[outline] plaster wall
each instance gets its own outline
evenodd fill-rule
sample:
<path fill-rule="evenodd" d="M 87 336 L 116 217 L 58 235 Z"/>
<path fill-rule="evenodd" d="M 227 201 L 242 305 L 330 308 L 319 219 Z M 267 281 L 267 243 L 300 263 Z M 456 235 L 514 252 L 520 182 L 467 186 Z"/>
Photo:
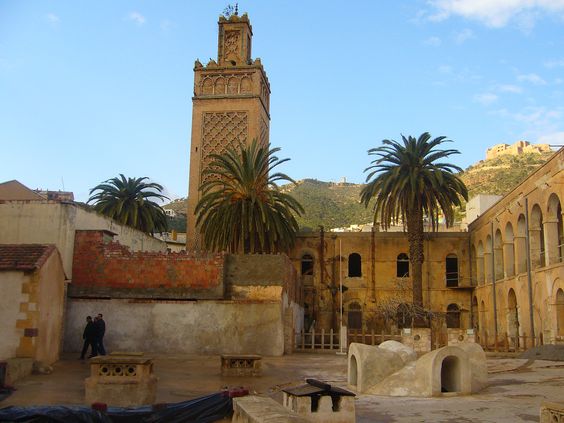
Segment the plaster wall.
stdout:
<path fill-rule="evenodd" d="M 37 295 L 37 303 L 39 314 L 39 318 L 37 323 L 38 333 L 36 344 L 35 360 L 45 363 L 50 365 L 59 359 L 61 349 L 63 332 L 63 319 L 66 285 L 65 280 L 65 276 L 59 254 L 55 251 L 43 265 L 39 272 L 39 287 Z"/>
<path fill-rule="evenodd" d="M 0 273 L 0 282 L 2 289 L 2 295 L 0 295 L 0 335 L 0 362 L 16 356 L 16 350 L 19 345 L 20 338 L 23 334 L 23 329 L 16 328 L 16 321 L 18 320 L 20 312 L 20 303 L 29 296 L 26 294 L 22 294 L 22 286 L 27 277 L 22 272 L 10 271 L 4 271 Z"/>
<path fill-rule="evenodd" d="M 13 201 L 0 204 L 0 243 L 22 244 L 27 243 L 55 244 L 61 255 L 66 275 L 71 279 L 75 230 L 104 229 L 117 233 L 116 240 L 135 251 L 166 251 L 166 243 L 151 237 L 140 231 L 121 225 L 110 219 L 96 213 L 82 209 L 75 204 L 50 201 L 38 202 Z"/>
<path fill-rule="evenodd" d="M 224 354 L 233 353 L 273 356 L 282 355 L 284 351 L 284 338 L 282 306 L 280 302 L 269 302 L 199 301 L 181 301 L 69 299 L 67 303 L 66 328 L 64 350 L 68 352 L 78 352 L 82 346 L 82 335 L 86 316 L 103 313 L 107 327 L 105 339 L 105 345 L 108 351 L 141 351 L 161 353 Z"/>

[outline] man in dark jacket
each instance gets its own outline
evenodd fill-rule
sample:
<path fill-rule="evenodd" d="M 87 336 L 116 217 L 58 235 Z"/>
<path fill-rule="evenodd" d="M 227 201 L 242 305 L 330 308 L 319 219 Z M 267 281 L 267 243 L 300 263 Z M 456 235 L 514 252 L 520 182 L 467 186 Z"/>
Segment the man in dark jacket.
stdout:
<path fill-rule="evenodd" d="M 103 316 L 101 313 L 96 316 L 94 323 L 96 327 L 96 346 L 97 352 L 101 355 L 106 355 L 105 348 L 103 342 L 103 338 L 105 334 L 105 321 L 103 320 Z"/>
<path fill-rule="evenodd" d="M 86 319 L 87 323 L 83 333 L 83 338 L 84 342 L 82 352 L 80 358 L 82 360 L 84 360 L 87 351 L 89 346 L 91 347 L 91 353 L 90 357 L 93 357 L 97 355 L 97 349 L 96 344 L 97 346 L 96 328 L 94 323 L 90 315 Z"/>

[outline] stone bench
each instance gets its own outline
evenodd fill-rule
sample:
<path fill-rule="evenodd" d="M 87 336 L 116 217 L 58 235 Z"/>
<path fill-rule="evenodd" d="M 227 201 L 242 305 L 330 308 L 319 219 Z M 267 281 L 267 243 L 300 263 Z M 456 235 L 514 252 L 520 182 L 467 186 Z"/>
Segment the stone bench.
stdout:
<path fill-rule="evenodd" d="M 232 419 L 232 423 L 310 423 L 310 420 L 293 413 L 289 410 L 271 398 L 254 396 L 244 396 L 246 397 L 233 398 L 233 409 L 234 413 Z"/>
<path fill-rule="evenodd" d="M 541 404 L 540 415 L 540 423 L 564 422 L 564 403 L 558 403 L 544 402 Z"/>
<path fill-rule="evenodd" d="M 125 407 L 154 404 L 156 398 L 157 378 L 153 373 L 153 360 L 138 354 L 122 355 L 97 356 L 90 360 L 91 374 L 85 381 L 85 397 L 86 403 L 104 403 L 108 405 Z"/>
<path fill-rule="evenodd" d="M 263 358 L 259 355 L 221 355 L 221 372 L 222 376 L 259 376 L 261 373 L 261 360 Z"/>

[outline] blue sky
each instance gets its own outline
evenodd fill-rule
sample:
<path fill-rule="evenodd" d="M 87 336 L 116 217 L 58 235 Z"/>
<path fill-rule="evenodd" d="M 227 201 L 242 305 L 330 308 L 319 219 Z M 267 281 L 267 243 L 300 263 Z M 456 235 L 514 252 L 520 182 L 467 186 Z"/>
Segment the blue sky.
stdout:
<path fill-rule="evenodd" d="M 451 146 L 462 152 L 451 160 L 463 168 L 484 158 L 487 146 L 524 140 L 564 145 L 564 0 L 513 0 L 359 1 L 343 2 L 310 0 L 301 2 L 253 0 L 239 3 L 240 12 L 248 12 L 253 28 L 253 57 L 260 57 L 271 82 L 271 143 L 283 149 L 278 155 L 292 159 L 281 169 L 296 179 L 364 181 L 363 169 L 369 165 L 368 149 L 380 145 L 381 140 L 429 131 L 433 136 L 445 135 L 455 141 Z M 226 6 L 226 1 L 34 1 L 0 0 L 0 142 L 1 146 L 0 181 L 17 179 L 32 188 L 73 190 L 77 200 L 85 201 L 91 187 L 120 173 L 130 176 L 147 176 L 165 186 L 172 196 L 187 196 L 194 59 L 204 62 L 217 56 L 217 18 Z"/>

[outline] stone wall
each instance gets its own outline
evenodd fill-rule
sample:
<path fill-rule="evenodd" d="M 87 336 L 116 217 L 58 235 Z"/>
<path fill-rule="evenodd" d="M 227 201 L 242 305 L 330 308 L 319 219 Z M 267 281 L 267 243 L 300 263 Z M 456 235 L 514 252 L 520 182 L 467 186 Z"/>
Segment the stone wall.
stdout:
<path fill-rule="evenodd" d="M 68 291 L 72 297 L 148 298 L 195 299 L 222 299 L 224 295 L 223 280 L 223 270 L 224 256 L 220 254 L 197 256 L 184 253 L 169 253 L 133 251 L 113 240 L 113 234 L 106 231 L 76 231 L 73 266 L 73 281 Z"/>
<path fill-rule="evenodd" d="M 27 277 L 21 271 L 10 271 L 8 272 L 2 272 L 2 295 L 0 295 L 0 332 L 2 336 L 0 344 L 0 360 L 5 360 L 11 357 L 15 357 L 17 347 L 18 347 L 22 330 L 16 328 L 16 323 L 20 309 L 20 303 L 27 297 L 22 292 L 22 286 Z"/>
<path fill-rule="evenodd" d="M 161 353 L 221 354 L 259 354 L 269 356 L 275 356 L 284 354 L 284 338 L 282 309 L 281 302 L 189 301 L 137 300 L 114 299 L 110 300 L 94 299 L 68 299 L 64 350 L 68 352 L 79 352 L 82 346 L 82 335 L 86 316 L 103 313 L 106 326 L 105 346 L 108 351 L 141 351 Z"/>

